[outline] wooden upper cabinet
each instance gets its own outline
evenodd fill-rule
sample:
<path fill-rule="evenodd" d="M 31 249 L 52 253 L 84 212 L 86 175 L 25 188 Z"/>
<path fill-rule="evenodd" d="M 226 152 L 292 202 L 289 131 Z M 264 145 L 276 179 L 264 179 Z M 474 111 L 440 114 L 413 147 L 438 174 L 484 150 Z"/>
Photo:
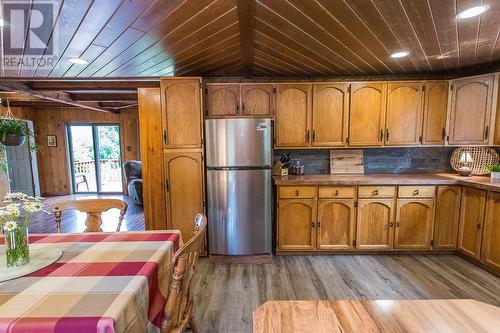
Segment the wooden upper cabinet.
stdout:
<path fill-rule="evenodd" d="M 485 221 L 484 226 L 482 260 L 486 265 L 500 272 L 500 193 L 496 192 L 490 192 L 489 195 L 487 204 Z"/>
<path fill-rule="evenodd" d="M 424 105 L 423 132 L 422 137 L 422 145 L 443 145 L 446 137 L 446 119 L 448 104 L 448 97 L 449 85 L 448 81 L 430 81 L 425 84 Z"/>
<path fill-rule="evenodd" d="M 385 145 L 419 145 L 422 132 L 422 91 L 423 83 L 419 82 L 388 82 L 387 95 L 386 123 L 385 136 Z"/>
<path fill-rule="evenodd" d="M 354 200 L 343 199 L 333 200 L 321 199 L 318 204 L 318 224 L 317 249 L 326 250 L 347 250 L 352 249 L 355 231 L 355 215 Z"/>
<path fill-rule="evenodd" d="M 241 110 L 241 115 L 250 116 L 272 116 L 274 109 L 274 101 L 273 84 L 241 84 L 241 99 L 242 103 Z"/>
<path fill-rule="evenodd" d="M 492 96 L 494 79 L 494 75 L 487 75 L 478 77 L 456 80 L 453 83 L 453 96 L 450 116 L 449 133 L 449 137 L 448 144 L 453 145 L 480 144 L 487 144 L 490 130 L 489 126 L 492 108 Z"/>
<path fill-rule="evenodd" d="M 359 199 L 358 203 L 356 235 L 356 249 L 377 249 L 379 250 L 390 249 L 393 247 L 394 233 L 393 223 L 394 215 L 394 199 Z"/>
<path fill-rule="evenodd" d="M 431 245 L 433 222 L 433 215 L 434 211 L 433 207 L 434 203 L 434 199 L 398 199 L 397 202 L 396 217 L 394 239 L 394 249 L 413 249 L 417 250 L 422 249 L 430 249 Z"/>
<path fill-rule="evenodd" d="M 311 250 L 315 249 L 316 241 L 316 208 L 316 199 L 280 199 L 278 210 L 278 248 L 281 250 L 290 250 L 294 251 L 307 250 Z"/>
<path fill-rule="evenodd" d="M 321 146 L 325 147 L 342 146 L 346 146 L 347 137 L 349 105 L 348 90 L 348 83 L 339 83 L 337 84 L 314 84 L 313 90 L 312 135 L 312 146 Z"/>
<path fill-rule="evenodd" d="M 279 84 L 275 86 L 277 90 L 276 97 L 277 101 L 275 129 L 275 147 L 306 147 L 310 146 L 310 137 L 311 135 L 309 127 L 311 110 L 311 84 Z"/>
<path fill-rule="evenodd" d="M 197 213 L 204 213 L 203 199 L 204 195 L 203 180 L 203 171 L 202 154 L 198 152 L 178 152 L 173 153 L 169 152 L 165 154 L 165 167 L 167 203 L 168 229 L 176 229 L 181 230 L 183 238 L 187 240 L 193 235 L 194 229 L 194 219 Z"/>
<path fill-rule="evenodd" d="M 383 139 L 386 109 L 386 83 L 353 83 L 351 86 L 350 103 L 349 126 L 349 146 L 383 146 Z"/>
<path fill-rule="evenodd" d="M 240 92 L 238 84 L 207 84 L 206 91 L 206 99 L 207 113 L 209 117 L 234 116 L 240 113 Z"/>
<path fill-rule="evenodd" d="M 460 213 L 460 204 L 462 191 L 460 186 L 439 186 L 437 191 L 436 202 L 434 228 L 434 249 L 456 249 L 457 243 L 458 228 Z"/>
<path fill-rule="evenodd" d="M 457 247 L 459 251 L 474 259 L 479 259 L 480 254 L 482 230 L 484 221 L 484 215 L 486 200 L 486 191 L 465 187 L 463 190 L 461 206 L 460 223 L 459 228 L 458 245 Z"/>
<path fill-rule="evenodd" d="M 164 122 L 164 148 L 202 148 L 202 117 L 200 93 L 201 79 L 188 79 L 176 78 L 174 79 L 161 79 L 163 116 Z"/>

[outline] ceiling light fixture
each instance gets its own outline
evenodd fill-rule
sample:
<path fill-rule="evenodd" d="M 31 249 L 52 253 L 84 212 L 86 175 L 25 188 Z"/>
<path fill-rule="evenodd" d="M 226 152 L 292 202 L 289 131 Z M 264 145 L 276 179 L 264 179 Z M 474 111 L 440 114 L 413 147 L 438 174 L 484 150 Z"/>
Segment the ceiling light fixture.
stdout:
<path fill-rule="evenodd" d="M 458 19 L 465 19 L 477 16 L 482 14 L 488 10 L 490 8 L 489 5 L 484 4 L 484 5 L 475 6 L 464 10 L 458 13 L 457 16 Z"/>
<path fill-rule="evenodd" d="M 85 60 L 80 58 L 69 58 L 68 61 L 75 64 L 82 65 L 88 64 L 88 61 Z"/>
<path fill-rule="evenodd" d="M 2 19 L 0 19 L 0 27 L 2 27 L 6 25 L 4 20 Z"/>
<path fill-rule="evenodd" d="M 405 57 L 409 55 L 409 52 L 407 51 L 399 51 L 401 52 L 397 52 L 390 55 L 391 58 L 400 58 Z"/>

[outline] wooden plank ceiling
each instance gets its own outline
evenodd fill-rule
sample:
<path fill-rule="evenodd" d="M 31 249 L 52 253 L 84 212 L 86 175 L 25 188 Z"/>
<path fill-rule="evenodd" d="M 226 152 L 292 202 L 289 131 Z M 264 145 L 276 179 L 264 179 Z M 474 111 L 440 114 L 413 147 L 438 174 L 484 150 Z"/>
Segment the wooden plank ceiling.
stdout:
<path fill-rule="evenodd" d="M 204 0 L 80 0 L 61 2 L 57 17 L 59 28 L 50 38 L 57 38 L 61 52 L 55 66 L 48 68 L 19 67 L 3 70 L 2 77 L 32 78 L 41 77 L 55 78 L 193 76 L 272 76 L 307 77 L 375 75 L 399 75 L 419 73 L 431 74 L 455 71 L 473 66 L 492 66 L 500 59 L 500 1 L 496 0 Z M 490 10 L 480 16 L 457 21 L 456 14 L 461 10 L 481 3 L 490 5 Z M 410 51 L 410 56 L 393 60 L 389 54 L 402 50 Z M 68 58 L 82 58 L 90 63 L 83 65 L 69 63 Z M 38 2 L 33 0 L 31 8 Z"/>

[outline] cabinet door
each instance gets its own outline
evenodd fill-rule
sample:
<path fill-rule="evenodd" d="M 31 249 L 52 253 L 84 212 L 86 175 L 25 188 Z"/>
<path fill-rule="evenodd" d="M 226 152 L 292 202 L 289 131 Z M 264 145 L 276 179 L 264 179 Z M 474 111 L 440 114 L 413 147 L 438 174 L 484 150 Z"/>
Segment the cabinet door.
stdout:
<path fill-rule="evenodd" d="M 216 117 L 227 116 L 234 116 L 239 114 L 240 107 L 239 84 L 207 84 L 206 100 L 207 108 L 207 113 L 209 117 L 212 116 Z"/>
<path fill-rule="evenodd" d="M 491 104 L 494 75 L 488 75 L 474 78 L 464 79 L 454 81 L 453 86 L 453 96 L 451 113 L 450 118 L 449 139 L 448 144 L 453 145 L 478 144 L 487 144 L 489 135 L 489 125 L 491 114 Z"/>
<path fill-rule="evenodd" d="M 316 199 L 280 199 L 278 211 L 278 231 L 279 241 L 278 248 L 281 250 L 290 250 L 294 251 L 307 250 L 311 250 L 315 249 L 316 237 Z"/>
<path fill-rule="evenodd" d="M 354 238 L 355 216 L 354 200 L 320 200 L 318 204 L 318 222 L 317 249 L 328 250 L 347 250 L 352 248 Z"/>
<path fill-rule="evenodd" d="M 274 103 L 273 84 L 242 84 L 241 87 L 242 109 L 242 115 L 253 116 L 272 116 L 274 107 Z"/>
<path fill-rule="evenodd" d="M 427 82 L 425 86 L 424 109 L 423 131 L 422 144 L 425 145 L 443 145 L 446 137 L 446 119 L 448 103 L 448 97 L 449 83 L 446 81 L 434 81 L 430 82 Z"/>
<path fill-rule="evenodd" d="M 392 249 L 394 237 L 394 214 L 393 210 L 394 204 L 394 199 L 382 199 L 378 200 L 366 199 L 360 199 L 358 203 L 357 220 L 356 249 Z"/>
<path fill-rule="evenodd" d="M 487 204 L 483 240 L 482 261 L 488 266 L 500 272 L 500 193 L 496 192 L 490 192 Z"/>
<path fill-rule="evenodd" d="M 202 118 L 200 94 L 200 79 L 161 79 L 163 115 L 164 119 L 164 144 L 166 148 L 201 148 L 202 144 Z"/>
<path fill-rule="evenodd" d="M 458 240 L 458 250 L 466 255 L 479 260 L 483 224 L 486 199 L 486 191 L 467 187 L 463 189 Z"/>
<path fill-rule="evenodd" d="M 161 88 L 138 88 L 138 108 L 140 131 L 140 140 L 142 168 L 142 177 L 143 203 L 145 226 L 146 230 L 162 230 L 167 229 L 166 223 L 167 219 L 165 203 L 164 165 L 160 162 L 163 158 L 163 152 L 162 148 L 163 136 L 161 98 Z"/>
<path fill-rule="evenodd" d="M 387 96 L 386 126 L 385 137 L 385 145 L 416 145 L 420 143 L 422 127 L 421 123 L 422 119 L 422 90 L 423 84 L 420 82 L 395 82 L 388 83 Z"/>
<path fill-rule="evenodd" d="M 380 83 L 353 83 L 351 86 L 350 103 L 349 126 L 349 146 L 383 146 L 383 131 L 385 122 L 386 104 L 386 84 Z"/>
<path fill-rule="evenodd" d="M 313 86 L 313 93 L 312 132 L 312 146 L 321 146 L 325 147 L 334 146 L 345 146 L 347 138 L 348 118 L 348 83 L 340 83 L 338 84 L 317 84 Z"/>
<path fill-rule="evenodd" d="M 437 190 L 434 228 L 434 249 L 456 249 L 457 243 L 458 228 L 460 212 L 461 190 L 461 186 L 439 186 Z"/>
<path fill-rule="evenodd" d="M 394 241 L 394 249 L 431 249 L 432 228 L 433 226 L 434 199 L 398 199 L 397 204 L 395 228 Z"/>
<path fill-rule="evenodd" d="M 188 240 L 192 237 L 194 230 L 194 220 L 196 213 L 204 213 L 203 195 L 203 171 L 202 154 L 195 152 L 188 152 L 170 153 L 165 153 L 165 173 L 167 182 L 166 186 L 167 196 L 167 206 L 168 228 L 181 230 L 184 241 Z"/>
<path fill-rule="evenodd" d="M 310 144 L 310 127 L 311 89 L 311 85 L 305 84 L 301 85 L 291 84 L 278 84 L 276 97 L 277 101 L 275 131 L 275 147 L 308 147 Z"/>

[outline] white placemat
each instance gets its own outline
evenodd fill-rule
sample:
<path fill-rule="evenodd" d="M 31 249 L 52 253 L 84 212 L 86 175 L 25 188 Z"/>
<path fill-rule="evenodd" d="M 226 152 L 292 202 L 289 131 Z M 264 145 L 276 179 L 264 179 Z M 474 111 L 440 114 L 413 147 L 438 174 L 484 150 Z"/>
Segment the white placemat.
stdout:
<path fill-rule="evenodd" d="M 30 262 L 27 264 L 22 266 L 10 268 L 7 267 L 5 252 L 4 246 L 0 251 L 0 282 L 6 281 L 21 277 L 27 275 L 43 268 L 57 261 L 62 256 L 62 252 L 60 249 L 52 247 L 47 247 L 32 249 L 30 247 Z"/>

